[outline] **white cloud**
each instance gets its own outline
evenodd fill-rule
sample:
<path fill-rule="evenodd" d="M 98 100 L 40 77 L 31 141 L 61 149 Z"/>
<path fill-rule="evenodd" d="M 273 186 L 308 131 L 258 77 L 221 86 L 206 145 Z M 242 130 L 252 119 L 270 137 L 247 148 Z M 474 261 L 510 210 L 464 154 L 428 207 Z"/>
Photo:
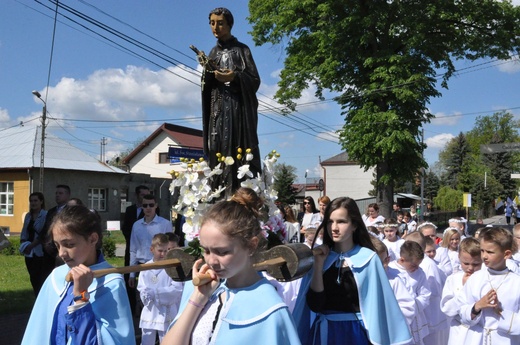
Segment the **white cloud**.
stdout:
<path fill-rule="evenodd" d="M 442 112 L 441 112 L 434 114 L 435 118 L 430 122 L 434 125 L 440 125 L 438 126 L 448 125 L 452 126 L 457 124 L 460 118 L 461 114 L 461 112 L 456 112 L 452 115 L 448 115 Z"/>
<path fill-rule="evenodd" d="M 7 109 L 0 108 L 0 123 L 6 123 L 10 121 L 10 117 Z"/>
<path fill-rule="evenodd" d="M 504 72 L 510 74 L 512 74 L 520 72 L 520 57 L 516 56 L 512 58 L 507 60 L 502 61 L 505 62 L 497 66 L 499 71 Z"/>
<path fill-rule="evenodd" d="M 145 119 L 147 111 L 150 107 L 172 110 L 183 113 L 200 111 L 200 98 L 199 77 L 189 73 L 180 67 L 172 67 L 167 70 L 155 71 L 141 67 L 127 66 L 126 70 L 120 69 L 112 69 L 98 70 L 84 80 L 78 80 L 71 78 L 62 78 L 56 86 L 49 88 L 48 105 L 49 116 L 79 119 L 126 120 Z M 178 77 L 177 74 L 193 82 L 191 83 Z"/>
<path fill-rule="evenodd" d="M 455 137 L 453 134 L 449 133 L 442 133 L 429 138 L 425 139 L 425 142 L 429 149 L 430 148 L 444 148 L 444 147 L 448 141 L 449 141 Z"/>

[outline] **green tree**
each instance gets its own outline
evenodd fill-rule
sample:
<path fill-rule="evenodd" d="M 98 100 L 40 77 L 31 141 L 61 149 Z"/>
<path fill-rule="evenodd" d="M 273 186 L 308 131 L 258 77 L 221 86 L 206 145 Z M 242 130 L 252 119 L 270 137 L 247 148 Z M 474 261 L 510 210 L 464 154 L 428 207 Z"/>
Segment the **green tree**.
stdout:
<path fill-rule="evenodd" d="M 290 205 L 295 203 L 295 197 L 297 193 L 297 189 L 293 187 L 294 182 L 297 178 L 296 171 L 296 167 L 282 163 L 277 165 L 276 164 L 274 176 L 275 177 L 274 188 L 278 193 L 278 200 L 283 204 Z"/>
<path fill-rule="evenodd" d="M 469 167 L 469 162 L 471 159 L 471 151 L 465 136 L 461 131 L 458 136 L 454 138 L 447 144 L 445 149 L 440 153 L 440 157 L 443 157 L 444 163 L 443 183 L 454 189 L 464 190 L 468 191 L 467 180 L 468 180 L 467 175 Z"/>
<path fill-rule="evenodd" d="M 442 211 L 455 211 L 459 210 L 463 208 L 463 192 L 458 190 L 453 189 L 448 186 L 444 186 L 439 189 L 437 196 L 434 199 L 434 204 L 436 208 Z"/>
<path fill-rule="evenodd" d="M 438 97 L 442 94 L 437 89 L 437 79 L 440 78 L 440 86 L 447 88 L 449 78 L 457 71 L 452 61 L 459 59 L 475 60 L 484 57 L 508 58 L 510 53 L 518 50 L 520 38 L 519 9 L 506 1 L 475 0 L 461 1 L 416 1 L 322 0 L 318 1 L 292 0 L 250 0 L 249 5 L 253 39 L 257 45 L 268 43 L 284 45 L 286 54 L 276 99 L 294 109 L 294 102 L 311 83 L 317 87 L 316 95 L 322 99 L 324 90 L 340 93 L 336 100 L 342 106 L 345 124 L 340 133 L 340 142 L 351 158 L 366 168 L 376 167 L 378 195 L 383 214 L 389 213 L 393 197 L 393 187 L 396 180 L 413 180 L 416 172 L 427 166 L 422 154 L 425 147 L 420 139 L 421 126 L 433 117 L 427 107 L 432 97 Z"/>

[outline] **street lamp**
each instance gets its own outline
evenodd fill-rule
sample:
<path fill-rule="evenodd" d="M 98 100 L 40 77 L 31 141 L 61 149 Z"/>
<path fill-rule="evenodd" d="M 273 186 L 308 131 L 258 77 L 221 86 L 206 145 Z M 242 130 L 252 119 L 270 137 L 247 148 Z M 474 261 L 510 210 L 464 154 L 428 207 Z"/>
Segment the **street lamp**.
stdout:
<path fill-rule="evenodd" d="M 40 168 L 39 187 L 39 191 L 43 193 L 44 171 L 44 162 L 45 142 L 45 138 L 46 116 L 46 102 L 42 99 L 41 95 L 38 91 L 34 90 L 32 94 L 42 101 L 44 105 L 43 104 L 41 123 L 42 123 L 41 138 L 41 145 Z"/>

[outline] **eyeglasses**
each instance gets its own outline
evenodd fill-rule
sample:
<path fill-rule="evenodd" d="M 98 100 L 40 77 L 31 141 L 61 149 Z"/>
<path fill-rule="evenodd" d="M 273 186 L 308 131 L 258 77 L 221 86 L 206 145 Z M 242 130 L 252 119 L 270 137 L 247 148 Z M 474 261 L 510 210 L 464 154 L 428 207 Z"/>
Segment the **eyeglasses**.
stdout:
<path fill-rule="evenodd" d="M 311 203 L 309 202 L 303 202 L 304 205 L 309 204 Z"/>
<path fill-rule="evenodd" d="M 148 204 L 142 204 L 142 208 L 149 208 L 147 207 L 153 208 L 155 205 L 155 203 L 152 203 Z"/>

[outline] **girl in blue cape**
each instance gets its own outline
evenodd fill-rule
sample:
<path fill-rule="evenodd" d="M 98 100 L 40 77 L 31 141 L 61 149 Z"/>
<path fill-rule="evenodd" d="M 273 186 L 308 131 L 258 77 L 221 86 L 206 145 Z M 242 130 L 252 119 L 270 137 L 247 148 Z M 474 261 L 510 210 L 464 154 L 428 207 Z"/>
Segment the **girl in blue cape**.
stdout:
<path fill-rule="evenodd" d="M 326 208 L 324 218 L 318 230 L 323 232 L 323 244 L 315 250 L 314 267 L 303 279 L 295 308 L 293 313 L 302 343 L 315 345 L 338 344 L 408 344 L 412 339 L 405 319 L 400 309 L 381 263 L 376 253 L 358 207 L 353 199 L 342 197 L 334 200 Z"/>
<path fill-rule="evenodd" d="M 253 266 L 253 260 L 263 236 L 259 221 L 260 212 L 264 202 L 250 188 L 239 188 L 230 201 L 221 201 L 212 206 L 203 217 L 199 235 L 205 263 L 201 266 L 202 260 L 197 260 L 193 267 L 193 277 L 208 273 L 213 280 L 197 287 L 187 282 L 184 289 L 179 314 L 161 343 L 163 345 L 240 344 L 299 345 L 300 341 L 288 308 L 271 284 L 257 272 Z"/>
<path fill-rule="evenodd" d="M 53 270 L 46 280 L 36 300 L 21 345 L 37 344 L 66 345 L 102 344 L 107 345 L 120 345 L 135 344 L 135 337 L 131 312 L 123 278 L 120 274 L 110 274 L 97 278 L 93 277 L 93 270 L 111 267 L 100 252 L 102 237 L 102 229 L 99 215 L 82 206 L 68 206 L 55 216 L 51 228 L 52 238 L 58 249 L 58 254 L 65 264 Z M 72 279 L 69 283 L 65 277 L 70 273 Z"/>

